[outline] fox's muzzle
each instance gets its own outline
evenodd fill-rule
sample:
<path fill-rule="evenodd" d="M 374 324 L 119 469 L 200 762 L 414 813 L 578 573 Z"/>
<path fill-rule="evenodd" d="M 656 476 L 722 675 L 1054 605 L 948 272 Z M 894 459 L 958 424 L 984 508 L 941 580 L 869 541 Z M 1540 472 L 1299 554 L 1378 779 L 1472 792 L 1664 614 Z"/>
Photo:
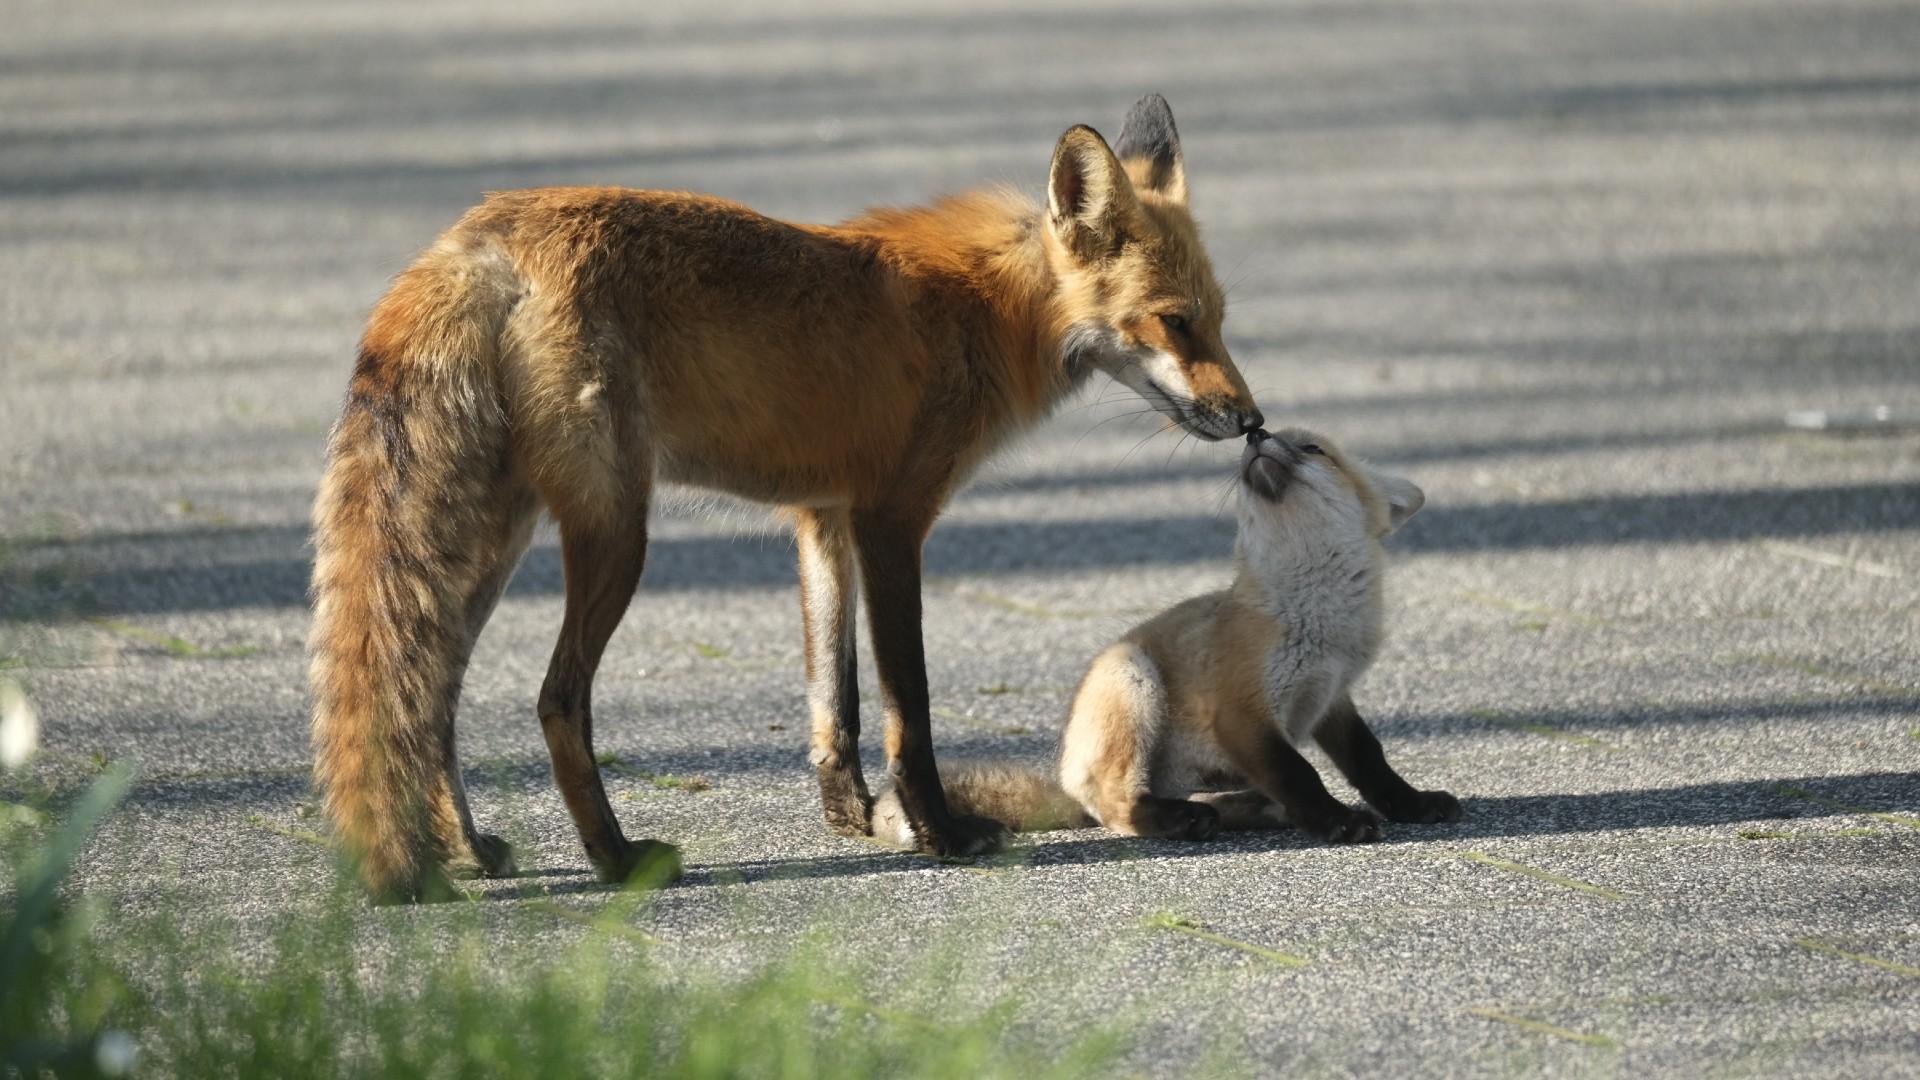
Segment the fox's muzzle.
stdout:
<path fill-rule="evenodd" d="M 1265 417 L 1256 407 L 1240 408 L 1228 403 L 1193 402 L 1179 408 L 1177 419 L 1188 431 L 1209 441 L 1225 440 L 1239 434 L 1251 434 L 1262 429 Z"/>
<path fill-rule="evenodd" d="M 1257 427 L 1247 433 L 1247 445 L 1242 455 L 1241 481 L 1257 495 L 1270 501 L 1280 501 L 1293 476 L 1294 469 L 1300 463 L 1301 455 L 1297 450 L 1278 438 Z"/>

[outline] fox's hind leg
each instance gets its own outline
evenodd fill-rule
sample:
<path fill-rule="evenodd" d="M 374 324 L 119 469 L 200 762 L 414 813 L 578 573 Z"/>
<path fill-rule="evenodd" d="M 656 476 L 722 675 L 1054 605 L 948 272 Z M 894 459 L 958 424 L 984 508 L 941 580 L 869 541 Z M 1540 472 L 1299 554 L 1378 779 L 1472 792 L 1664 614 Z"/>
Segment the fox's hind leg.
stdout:
<path fill-rule="evenodd" d="M 1192 801 L 1212 806 L 1219 815 L 1221 830 L 1233 831 L 1273 829 L 1287 824 L 1284 807 L 1258 790 L 1242 789 L 1229 791 L 1195 793 L 1190 797 Z"/>
<path fill-rule="evenodd" d="M 651 840 L 627 841 L 607 798 L 593 749 L 591 703 L 592 683 L 605 647 L 628 606 L 642 573 L 647 542 L 645 480 L 631 477 L 625 482 L 642 487 L 637 496 L 622 500 L 619 512 L 591 516 L 568 507 L 557 507 L 565 577 L 565 615 L 539 700 L 539 717 L 559 788 L 590 858 L 603 881 L 624 881 L 636 870 L 652 864 L 677 877 L 680 856 L 671 845 Z"/>
<path fill-rule="evenodd" d="M 451 653 L 455 664 L 446 688 L 443 709 L 450 718 L 454 713 L 471 650 L 526 551 L 537 515 L 537 501 L 525 477 L 509 474 L 483 504 L 470 510 L 469 535 L 481 539 L 468 554 L 469 564 L 480 571 L 466 594 L 461 644 Z M 455 726 L 449 722 L 441 730 L 440 774 L 428 780 L 427 803 L 429 821 L 449 873 L 456 877 L 510 877 L 516 869 L 511 847 L 502 837 L 478 832 L 469 806 L 456 748 Z"/>
<path fill-rule="evenodd" d="M 830 827 L 841 834 L 862 836 L 870 834 L 873 800 L 863 776 L 858 743 L 860 726 L 856 647 L 857 581 L 855 577 L 855 550 L 849 511 L 842 509 L 799 509 L 795 509 L 801 603 L 805 636 L 805 663 L 811 723 L 811 759 L 817 770 L 825 818 Z"/>
<path fill-rule="evenodd" d="M 1061 786 L 1106 828 L 1129 835 L 1205 840 L 1213 836 L 1221 826 L 1220 814 L 1211 806 L 1185 799 L 1159 797 L 1152 794 L 1152 767 L 1166 734 L 1168 704 L 1161 676 L 1151 657 L 1135 645 L 1123 641 L 1096 657 L 1078 690 L 1062 741 Z"/>
<path fill-rule="evenodd" d="M 1201 841 L 1213 838 L 1222 829 L 1222 818 L 1216 807 L 1204 802 L 1144 795 L 1135 798 L 1126 811 L 1125 825 L 1109 826 L 1117 831 L 1137 836 Z"/>
<path fill-rule="evenodd" d="M 451 876 L 498 878 L 514 876 L 517 869 L 511 846 L 500 836 L 478 832 L 467 802 L 462 774 L 453 748 L 448 746 L 444 773 L 431 792 L 433 823 L 436 835 L 446 852 L 446 869 Z"/>

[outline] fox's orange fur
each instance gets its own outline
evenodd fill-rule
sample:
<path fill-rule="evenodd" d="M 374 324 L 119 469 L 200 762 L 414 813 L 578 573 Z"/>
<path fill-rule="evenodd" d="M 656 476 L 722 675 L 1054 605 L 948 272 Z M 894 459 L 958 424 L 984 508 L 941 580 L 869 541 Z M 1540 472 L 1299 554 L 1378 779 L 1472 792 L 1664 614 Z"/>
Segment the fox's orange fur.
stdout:
<path fill-rule="evenodd" d="M 592 860 L 606 878 L 621 878 L 656 856 L 670 869 L 672 848 L 625 839 L 606 799 L 592 753 L 591 679 L 642 571 L 649 500 L 656 479 L 694 484 L 789 507 L 799 542 L 814 750 L 828 821 L 844 831 L 866 831 L 872 804 L 858 762 L 852 623 L 856 588 L 865 588 L 887 711 L 886 754 L 916 836 L 929 851 L 963 854 L 996 842 L 998 826 L 949 813 L 933 764 L 920 633 L 919 548 L 948 494 L 1007 437 L 1039 422 L 1094 369 L 1111 373 L 1199 435 L 1218 439 L 1258 425 L 1260 417 L 1220 338 L 1221 298 L 1187 210 L 1184 168 L 1166 103 L 1153 96 L 1134 108 L 1115 154 L 1092 128 L 1070 129 L 1056 148 L 1045 209 L 1006 191 L 962 195 L 919 209 L 873 211 L 834 227 L 788 224 L 712 196 L 606 188 L 544 189 L 495 195 L 471 211 L 399 277 L 371 315 L 316 505 L 312 684 L 317 779 L 340 838 L 376 894 L 419 897 L 442 870 L 511 873 L 507 845 L 474 829 L 460 781 L 452 721 L 466 659 L 544 507 L 558 521 L 566 576 L 566 612 L 538 707 L 558 783 Z"/>

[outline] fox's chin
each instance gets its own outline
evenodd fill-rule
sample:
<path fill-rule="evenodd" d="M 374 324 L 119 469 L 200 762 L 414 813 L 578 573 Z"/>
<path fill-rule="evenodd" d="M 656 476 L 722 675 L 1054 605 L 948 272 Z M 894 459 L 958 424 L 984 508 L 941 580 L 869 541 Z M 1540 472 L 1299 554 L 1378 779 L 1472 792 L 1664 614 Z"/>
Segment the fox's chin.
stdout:
<path fill-rule="evenodd" d="M 1186 417 L 1177 418 L 1181 427 L 1187 432 L 1204 441 L 1211 442 L 1223 441 L 1238 434 L 1231 432 L 1226 433 L 1208 426 L 1208 421 L 1200 418 Z"/>
<path fill-rule="evenodd" d="M 1282 501 L 1290 484 L 1290 474 L 1280 463 L 1269 457 L 1253 456 L 1243 467 L 1240 479 L 1242 484 L 1251 494 L 1268 503 L 1278 503 Z"/>
<path fill-rule="evenodd" d="M 1197 413 L 1189 410 L 1183 410 L 1173 418 L 1189 433 L 1205 441 L 1216 442 L 1239 437 L 1241 433 L 1239 426 L 1230 418 Z"/>

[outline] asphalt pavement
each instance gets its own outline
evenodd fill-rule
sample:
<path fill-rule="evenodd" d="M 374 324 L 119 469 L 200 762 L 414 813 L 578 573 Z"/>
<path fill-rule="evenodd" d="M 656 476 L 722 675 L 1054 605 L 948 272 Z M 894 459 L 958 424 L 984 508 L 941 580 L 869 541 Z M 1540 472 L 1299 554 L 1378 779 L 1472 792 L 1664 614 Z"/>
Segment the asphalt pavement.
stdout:
<path fill-rule="evenodd" d="M 177 904 L 249 927 L 319 902 L 330 876 L 307 789 L 303 664 L 308 510 L 362 320 L 392 274 L 484 191 L 574 182 L 707 190 L 805 221 L 1000 181 L 1039 193 L 1054 138 L 1074 122 L 1110 132 L 1141 92 L 1164 92 L 1179 117 L 1194 203 L 1230 298 L 1227 339 L 1272 422 L 1311 425 L 1426 488 L 1428 506 L 1392 543 L 1390 643 L 1355 696 L 1408 777 L 1463 798 L 1459 824 L 1391 827 L 1383 844 L 1331 849 L 1286 831 L 1189 846 L 1078 832 L 1023 837 L 1010 859 L 968 867 L 883 852 L 823 829 L 808 768 L 792 546 L 757 509 L 688 496 L 660 509 L 646 578 L 597 681 L 597 734 L 626 831 L 683 843 L 690 873 L 634 919 L 686 971 L 741 971 L 826 921 L 844 958 L 886 969 L 936 949 L 956 967 L 941 1008 L 1016 992 L 1018 1025 L 1043 1035 L 1124 1017 L 1144 1072 L 1179 1075 L 1222 1054 L 1300 1075 L 1920 1075 L 1920 7 L 1904 3 L 1020 4 L 719 4 L 12 3 L 0 55 L 0 642 L 42 713 L 50 774 L 133 758 L 142 779 L 83 867 L 82 886 L 134 912 Z M 929 547 L 926 628 L 940 752 L 1045 759 L 1081 666 L 1134 620 L 1227 579 L 1233 530 L 1221 506 L 1236 451 L 1159 434 L 1114 385 L 1095 385 L 956 498 Z M 527 877 L 480 885 L 492 934 L 563 940 L 582 932 L 550 907 L 604 907 L 552 783 L 532 706 L 561 613 L 558 553 L 544 530 L 478 647 L 461 709 L 460 743 L 481 824 L 514 840 Z M 441 908 L 364 914 L 367 933 L 457 917 Z"/>

